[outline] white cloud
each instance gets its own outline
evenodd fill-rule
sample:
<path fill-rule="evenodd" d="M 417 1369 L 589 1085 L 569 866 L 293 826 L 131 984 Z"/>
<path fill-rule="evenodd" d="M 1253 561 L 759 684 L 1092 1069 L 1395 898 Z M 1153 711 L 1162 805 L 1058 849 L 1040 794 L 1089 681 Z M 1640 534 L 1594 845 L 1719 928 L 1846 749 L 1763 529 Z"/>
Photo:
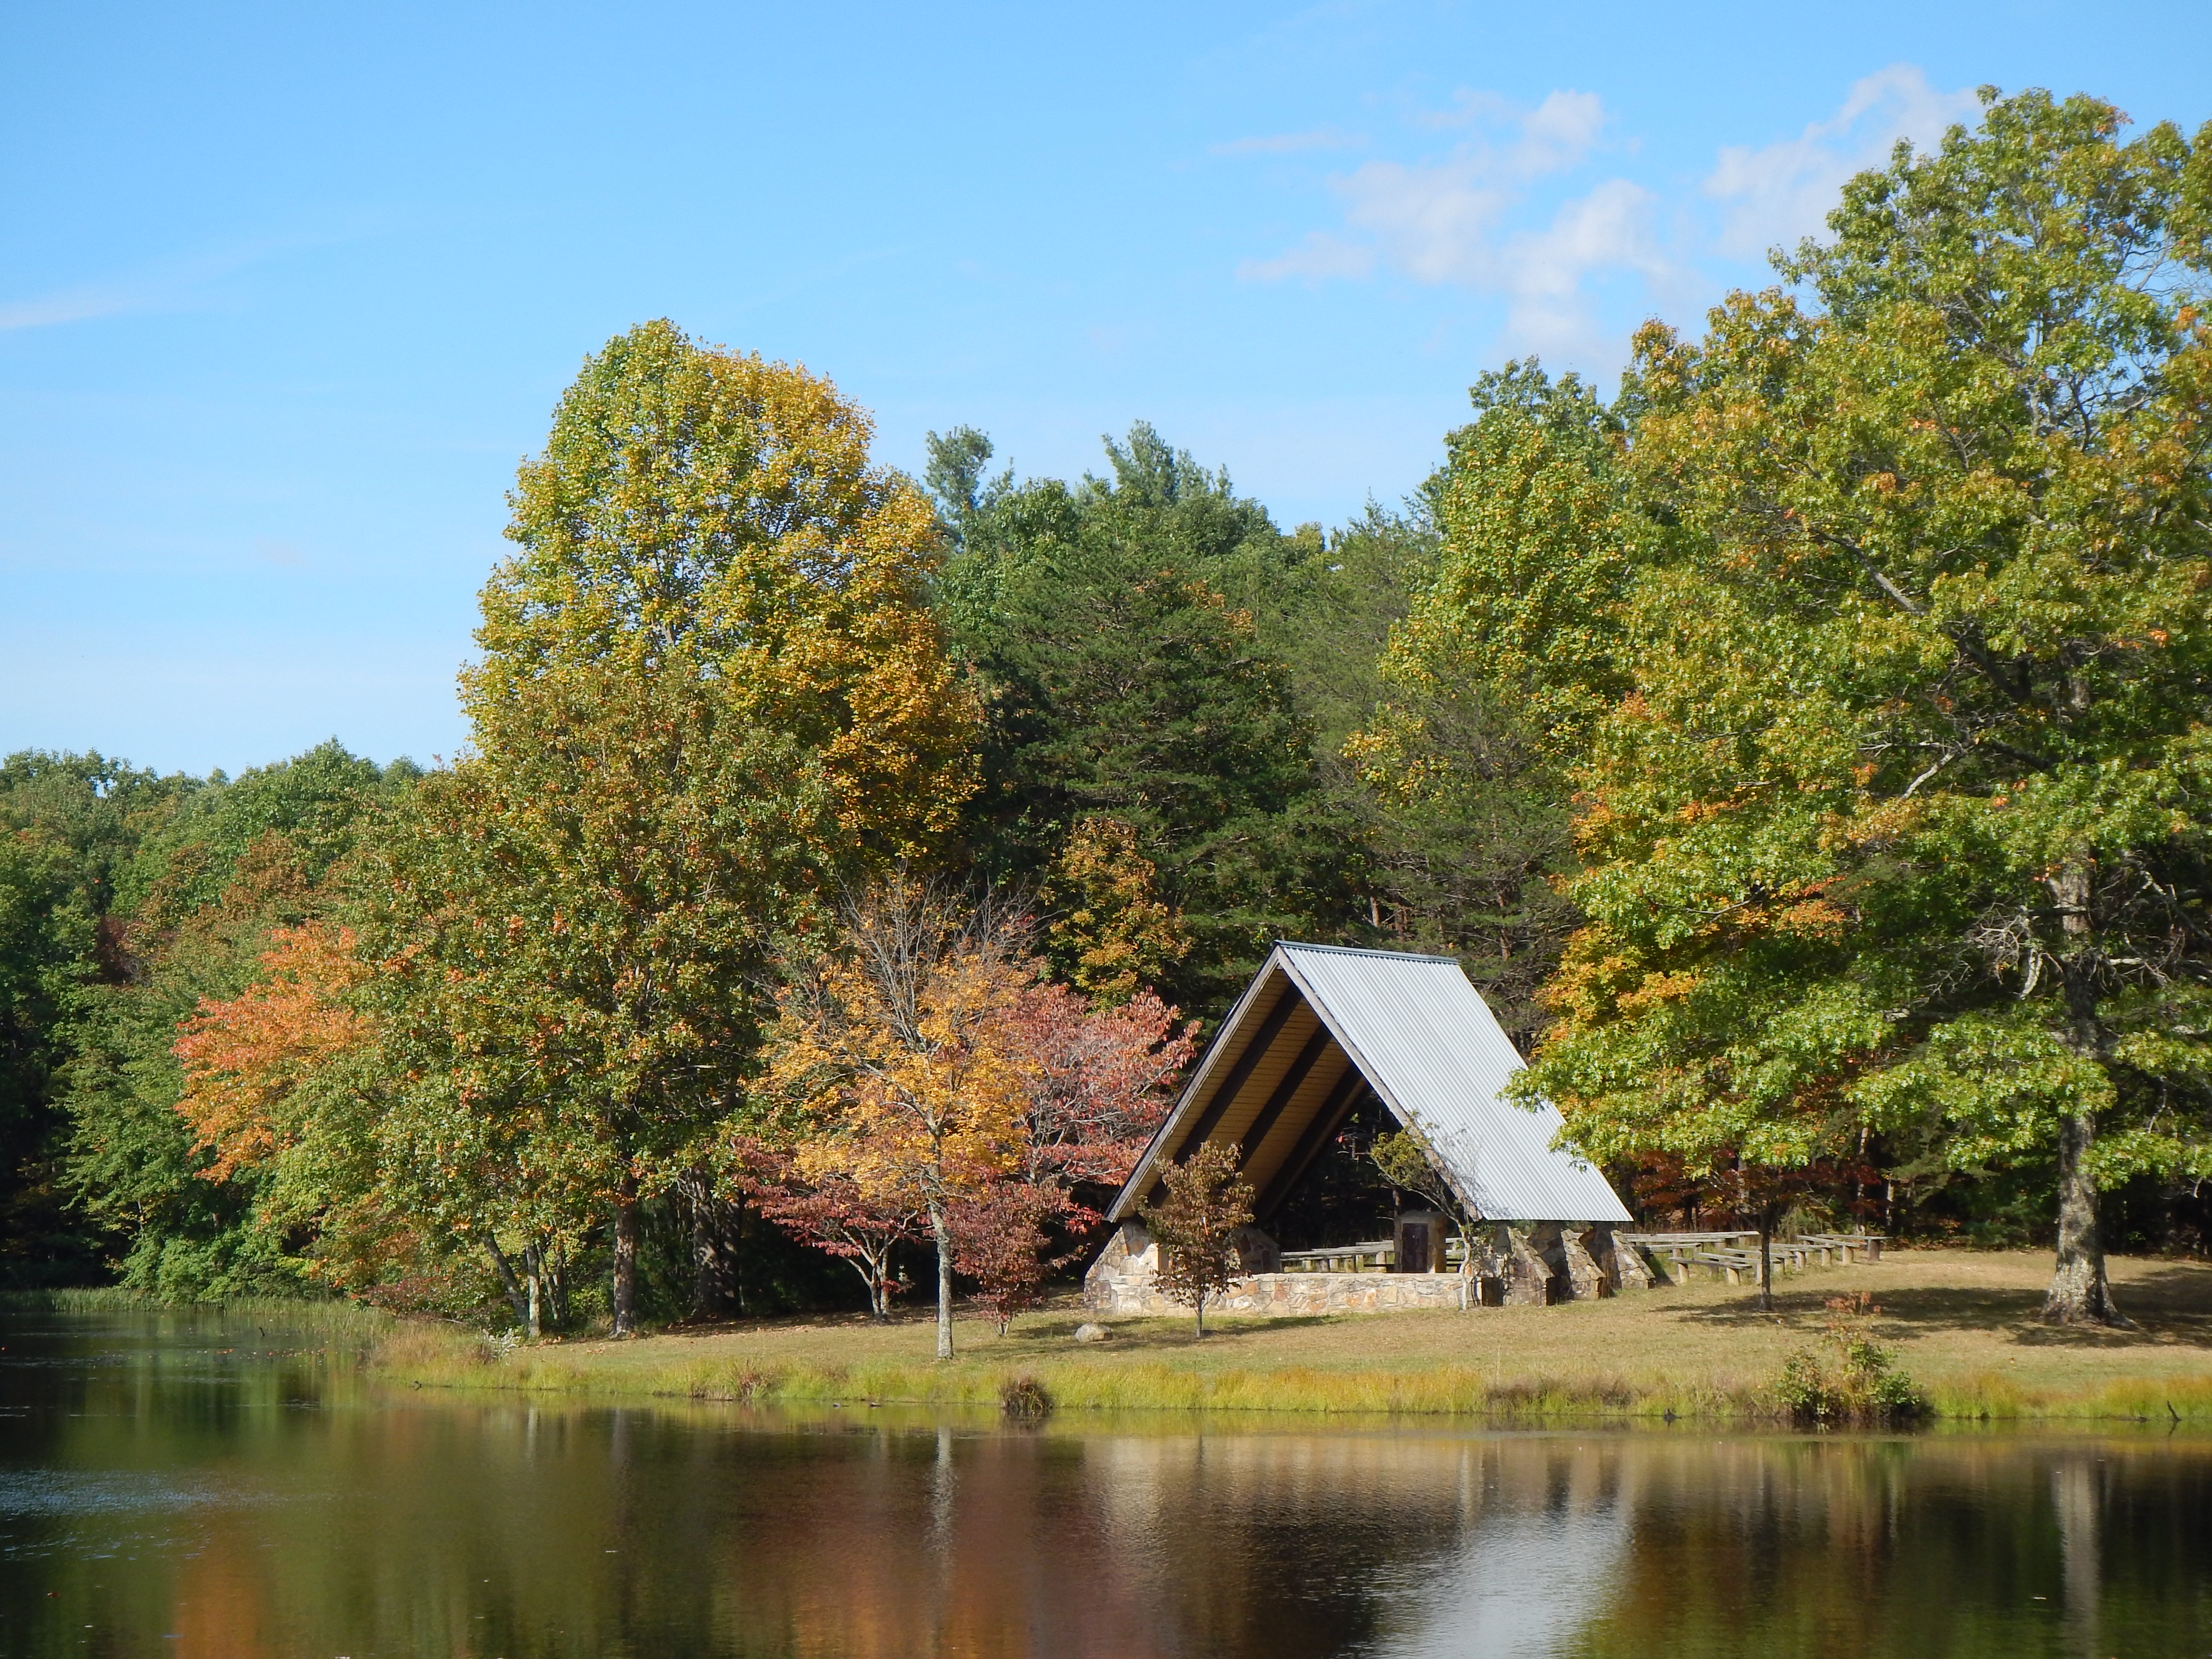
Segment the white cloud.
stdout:
<path fill-rule="evenodd" d="M 1324 232 L 1313 232 L 1297 246 L 1273 259 L 1242 261 L 1237 269 L 1239 279 L 1269 282 L 1299 276 L 1310 282 L 1334 278 L 1359 279 L 1371 273 L 1375 255 L 1370 248 L 1346 241 Z"/>
<path fill-rule="evenodd" d="M 1820 231 L 1843 183 L 1856 173 L 1885 162 L 1893 143 L 1902 137 L 1921 149 L 1931 148 L 1952 123 L 1971 118 L 1978 105 L 1972 91 L 1938 92 L 1917 66 L 1899 63 L 1857 81 L 1833 118 L 1808 125 L 1800 137 L 1762 147 L 1724 146 L 1703 187 L 1707 196 L 1729 204 L 1719 240 L 1721 252 L 1753 257 L 1778 244 L 1787 246 Z"/>
<path fill-rule="evenodd" d="M 1334 127 L 1325 127 L 1302 133 L 1248 137 L 1212 146 L 1209 153 L 1224 156 L 1291 154 L 1319 150 L 1340 150 L 1362 148 L 1369 142 L 1364 135 L 1349 133 Z"/>
<path fill-rule="evenodd" d="M 1245 262 L 1238 275 L 1254 280 L 1363 278 L 1383 264 L 1423 283 L 1457 285 L 1507 300 L 1504 335 L 1514 349 L 1582 357 L 1609 356 L 1589 309 L 1584 287 L 1591 279 L 1611 274 L 1636 274 L 1657 286 L 1674 284 L 1683 275 L 1655 231 L 1656 198 L 1637 184 L 1615 177 L 1560 204 L 1542 228 L 1512 229 L 1508 223 L 1538 180 L 1579 167 L 1596 149 L 1607 117 L 1595 94 L 1556 90 L 1533 109 L 1514 109 L 1489 94 L 1461 94 L 1452 112 L 1426 118 L 1426 124 L 1485 125 L 1489 130 L 1430 162 L 1370 161 L 1329 181 L 1343 204 L 1345 225 L 1364 240 L 1318 231 L 1276 258 Z"/>
<path fill-rule="evenodd" d="M 158 302 L 162 290 L 150 284 L 107 284 L 77 287 L 11 302 L 0 302 L 0 332 L 61 325 L 137 311 Z"/>
<path fill-rule="evenodd" d="M 1497 274 L 1491 285 L 1510 296 L 1505 337 L 1516 349 L 1586 359 L 1606 353 L 1584 295 L 1586 282 L 1608 273 L 1635 272 L 1656 288 L 1671 288 L 1687 275 L 1667 252 L 1653 225 L 1657 198 L 1627 179 L 1613 179 L 1562 204 L 1548 228 L 1510 236 L 1496 256 Z"/>
<path fill-rule="evenodd" d="M 1372 161 L 1331 184 L 1346 203 L 1346 219 L 1355 228 L 1373 234 L 1394 265 L 1425 283 L 1482 283 L 1490 267 L 1492 235 L 1498 221 L 1516 199 L 1515 192 L 1492 181 L 1493 171 L 1485 156 L 1468 155 L 1431 167 Z"/>
<path fill-rule="evenodd" d="M 1522 122 L 1519 140 L 1505 158 L 1516 176 L 1527 179 L 1578 166 L 1599 141 L 1606 118 L 1601 100 L 1595 94 L 1554 90 Z"/>
<path fill-rule="evenodd" d="M 1468 117 L 1504 130 L 1464 143 L 1441 162 L 1418 164 L 1375 161 L 1331 181 L 1352 228 L 1369 233 L 1389 263 L 1419 282 L 1496 286 L 1498 224 L 1535 179 L 1578 167 L 1598 142 L 1607 117 L 1601 100 L 1590 94 L 1555 90 L 1533 110 L 1513 110 L 1489 94 L 1461 94 Z M 1344 244 L 1331 240 L 1330 268 L 1316 270 L 1304 249 L 1250 266 L 1250 275 L 1265 276 L 1292 261 L 1280 274 L 1364 276 L 1374 260 L 1356 265 Z"/>

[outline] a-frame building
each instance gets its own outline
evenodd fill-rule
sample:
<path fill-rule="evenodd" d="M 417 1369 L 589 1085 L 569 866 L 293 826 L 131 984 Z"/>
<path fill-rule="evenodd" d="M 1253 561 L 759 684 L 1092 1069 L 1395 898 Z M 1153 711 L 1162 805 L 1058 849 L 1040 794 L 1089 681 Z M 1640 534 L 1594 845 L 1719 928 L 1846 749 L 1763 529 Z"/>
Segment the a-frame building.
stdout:
<path fill-rule="evenodd" d="M 1417 1131 L 1474 1221 L 1624 1224 L 1632 1218 L 1599 1170 L 1553 1144 L 1562 1119 L 1548 1104 L 1530 1109 L 1501 1097 L 1504 1084 L 1523 1064 L 1481 997 L 1454 958 L 1279 942 L 1236 1006 L 1109 1212 L 1112 1221 L 1127 1221 L 1153 1195 L 1164 1167 L 1185 1159 L 1208 1140 L 1237 1144 L 1243 1173 L 1255 1191 L 1255 1220 L 1262 1229 L 1362 1100 L 1371 1093 L 1401 1125 Z"/>

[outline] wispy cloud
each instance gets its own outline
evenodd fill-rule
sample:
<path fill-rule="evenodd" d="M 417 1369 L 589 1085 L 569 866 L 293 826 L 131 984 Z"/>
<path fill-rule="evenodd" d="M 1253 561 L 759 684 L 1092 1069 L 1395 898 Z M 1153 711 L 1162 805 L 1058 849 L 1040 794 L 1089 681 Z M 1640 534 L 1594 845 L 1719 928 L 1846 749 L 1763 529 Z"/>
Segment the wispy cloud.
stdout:
<path fill-rule="evenodd" d="M 1246 260 L 1238 264 L 1237 276 L 1243 280 L 1272 282 L 1298 276 L 1312 282 L 1333 279 L 1359 279 L 1370 274 L 1375 262 L 1375 252 L 1368 246 L 1346 241 L 1328 232 L 1310 232 L 1302 244 L 1272 259 Z"/>
<path fill-rule="evenodd" d="M 1385 266 L 1422 283 L 1461 286 L 1507 299 L 1506 335 L 1517 348 L 1590 350 L 1596 334 L 1583 291 L 1589 279 L 1607 273 L 1634 272 L 1657 284 L 1673 283 L 1681 273 L 1656 232 L 1656 198 L 1626 179 L 1611 179 L 1559 204 L 1547 225 L 1515 229 L 1508 224 L 1539 181 L 1578 169 L 1597 150 L 1608 116 L 1595 94 L 1559 89 L 1533 108 L 1511 105 L 1491 94 L 1462 93 L 1448 111 L 1423 112 L 1423 125 L 1480 128 L 1442 159 L 1414 163 L 1377 160 L 1329 180 L 1351 236 L 1318 230 L 1276 258 L 1245 261 L 1238 275 L 1252 281 L 1362 279 Z"/>
<path fill-rule="evenodd" d="M 74 287 L 14 301 L 0 301 L 0 331 L 11 331 L 68 324 L 151 308 L 159 304 L 167 290 L 151 283 L 118 283 Z"/>
<path fill-rule="evenodd" d="M 15 331 L 171 308 L 186 302 L 195 289 L 210 281 L 227 276 L 277 251 L 280 244 L 260 242 L 166 262 L 128 277 L 65 288 L 13 301 L 0 301 L 0 331 Z"/>
<path fill-rule="evenodd" d="M 1221 156 L 1294 154 L 1318 151 L 1337 151 L 1363 148 L 1370 142 L 1364 135 L 1348 132 L 1333 126 L 1298 133 L 1248 137 L 1211 146 L 1208 153 Z"/>
<path fill-rule="evenodd" d="M 1937 91 L 1917 66 L 1899 63 L 1854 82 L 1836 115 L 1808 125 L 1799 137 L 1761 147 L 1725 146 L 1702 188 L 1707 196 L 1729 204 L 1717 242 L 1721 252 L 1753 257 L 1778 244 L 1787 246 L 1820 231 L 1843 183 L 1856 173 L 1884 162 L 1897 139 L 1908 139 L 1918 149 L 1932 148 L 1950 124 L 1971 118 L 1978 104 L 1972 90 Z"/>
<path fill-rule="evenodd" d="M 1855 82 L 1834 113 L 1775 143 L 1722 147 L 1698 188 L 1714 207 L 1692 212 L 1691 203 L 1593 164 L 1636 147 L 1608 142 L 1610 115 L 1597 94 L 1559 88 L 1531 107 L 1485 91 L 1461 90 L 1443 106 L 1404 112 L 1412 129 L 1448 136 L 1443 150 L 1417 160 L 1374 158 L 1326 179 L 1341 210 L 1337 227 L 1315 230 L 1275 256 L 1243 260 L 1237 272 L 1244 281 L 1363 281 L 1387 270 L 1422 284 L 1454 287 L 1504 300 L 1503 344 L 1586 362 L 1618 357 L 1620 341 L 1598 327 L 1598 306 L 1625 281 L 1657 307 L 1694 305 L 1711 292 L 1717 276 L 1699 267 L 1708 255 L 1743 257 L 1818 231 L 1849 176 L 1884 161 L 1900 137 L 1924 150 L 1977 107 L 1972 92 L 1938 90 L 1918 67 L 1901 63 Z"/>
<path fill-rule="evenodd" d="M 352 211 L 332 217 L 328 222 L 292 234 L 264 237 L 157 262 L 127 276 L 55 289 L 17 300 L 0 300 L 0 332 L 54 326 L 116 316 L 184 308 L 192 304 L 207 284 L 283 253 L 354 241 L 377 234 L 387 223 L 384 215 Z"/>

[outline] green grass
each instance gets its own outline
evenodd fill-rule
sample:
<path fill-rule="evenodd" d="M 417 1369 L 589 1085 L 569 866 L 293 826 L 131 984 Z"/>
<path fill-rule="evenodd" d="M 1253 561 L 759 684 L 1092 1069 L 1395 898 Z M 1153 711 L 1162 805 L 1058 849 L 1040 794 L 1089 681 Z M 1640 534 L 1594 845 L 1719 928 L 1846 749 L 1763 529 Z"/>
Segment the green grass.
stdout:
<path fill-rule="evenodd" d="M 661 1397 L 773 1403 L 906 1403 L 995 1407 L 1010 1381 L 1034 1377 L 1060 1409 L 1459 1415 L 1513 1422 L 1773 1418 L 1771 1384 L 1784 1356 L 1818 1337 L 1827 1296 L 1868 1290 L 1881 1305 L 1872 1329 L 1921 1388 L 1939 1420 L 2008 1422 L 2089 1418 L 2212 1423 L 2212 1265 L 2116 1261 L 2113 1278 L 2139 1328 L 2121 1333 L 2052 1331 L 2034 1318 L 2049 1259 L 2036 1254 L 1900 1251 L 1881 1265 L 1815 1272 L 1782 1281 L 1776 1312 L 1759 1313 L 1746 1291 L 1705 1285 L 1559 1308 L 1352 1316 L 1322 1320 L 1224 1319 L 1201 1341 L 1181 1321 L 1112 1321 L 1109 1343 L 1077 1346 L 1071 1338 L 1082 1310 L 1069 1304 L 1023 1317 L 1003 1340 L 984 1322 L 961 1322 L 955 1361 L 929 1359 L 934 1325 L 915 1315 L 882 1327 L 861 1319 L 817 1318 L 663 1334 L 641 1340 L 510 1345 L 417 1322 L 393 1334 L 376 1355 L 383 1376 L 422 1387 L 556 1394 L 586 1399 Z"/>

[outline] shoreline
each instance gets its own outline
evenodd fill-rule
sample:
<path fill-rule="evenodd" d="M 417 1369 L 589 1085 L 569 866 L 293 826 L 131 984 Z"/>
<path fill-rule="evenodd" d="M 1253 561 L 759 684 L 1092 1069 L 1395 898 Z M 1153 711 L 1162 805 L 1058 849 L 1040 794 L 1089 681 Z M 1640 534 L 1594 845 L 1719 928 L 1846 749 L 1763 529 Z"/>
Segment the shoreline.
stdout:
<path fill-rule="evenodd" d="M 1808 1272 L 1778 1279 L 1776 1311 L 1762 1316 L 1744 1288 L 1702 1284 L 1548 1308 L 1398 1312 L 1297 1318 L 1224 1316 L 1198 1340 L 1186 1320 L 1136 1317 L 1100 1321 L 1114 1334 L 1104 1343 L 1076 1344 L 1074 1326 L 1094 1318 L 1071 1297 L 1018 1318 L 1005 1339 L 981 1318 L 959 1321 L 956 1359 L 935 1362 L 929 1312 L 914 1309 L 880 1326 L 859 1315 L 803 1316 L 726 1326 L 678 1328 L 628 1340 L 569 1337 L 531 1344 L 426 1316 L 398 1316 L 348 1303 L 232 1302 L 197 1311 L 306 1329 L 362 1351 L 365 1371 L 386 1385 L 451 1394 L 823 1407 L 887 1406 L 998 1410 L 1011 1385 L 1038 1383 L 1055 1411 L 1200 1413 L 1307 1419 L 1411 1418 L 1514 1425 L 1717 1422 L 1783 1426 L 1791 1420 L 1771 1392 L 1784 1357 L 1820 1341 L 1828 1297 L 1869 1294 L 1878 1308 L 1867 1327 L 1920 1390 L 1929 1425 L 2087 1423 L 2212 1426 L 2212 1263 L 2115 1257 L 2115 1293 L 2140 1327 L 2133 1332 L 2068 1331 L 2033 1318 L 2050 1265 L 2045 1253 L 1894 1249 L 1880 1263 Z M 16 1294 L 6 1304 L 94 1311 L 163 1308 L 121 1291 Z"/>

